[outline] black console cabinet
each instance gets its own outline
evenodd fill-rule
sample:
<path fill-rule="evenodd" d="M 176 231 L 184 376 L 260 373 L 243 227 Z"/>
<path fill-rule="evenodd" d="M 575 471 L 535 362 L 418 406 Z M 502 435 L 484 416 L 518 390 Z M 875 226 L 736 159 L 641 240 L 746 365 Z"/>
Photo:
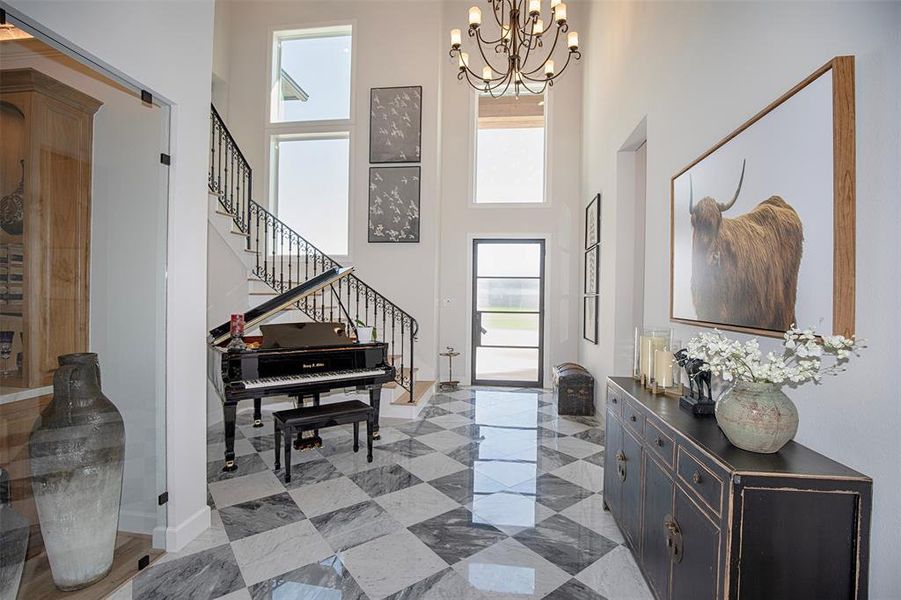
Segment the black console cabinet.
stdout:
<path fill-rule="evenodd" d="M 654 595 L 660 600 L 835 600 L 866 599 L 872 480 L 793 441 L 773 455 L 750 453 L 732 446 L 718 428 L 714 417 L 698 418 L 679 408 L 677 399 L 649 394 L 632 378 L 610 378 L 607 391 L 604 503 L 617 521 Z"/>

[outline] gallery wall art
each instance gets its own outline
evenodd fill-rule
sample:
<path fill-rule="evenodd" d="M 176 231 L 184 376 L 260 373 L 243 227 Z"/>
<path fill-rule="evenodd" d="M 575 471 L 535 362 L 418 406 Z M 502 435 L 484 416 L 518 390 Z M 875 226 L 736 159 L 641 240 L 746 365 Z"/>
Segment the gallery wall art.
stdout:
<path fill-rule="evenodd" d="M 372 88 L 370 94 L 370 163 L 378 164 L 382 163 L 421 162 L 421 112 L 422 86 L 396 87 Z"/>
<path fill-rule="evenodd" d="M 783 95 L 673 177 L 671 183 L 671 319 L 680 322 L 778 337 L 793 324 L 818 327 L 825 334 L 854 334 L 855 234 L 854 58 L 838 56 Z"/>
<path fill-rule="evenodd" d="M 368 241 L 373 243 L 384 242 L 398 242 L 415 243 L 420 241 L 420 167 L 416 166 L 370 167 L 369 184 L 369 196 Z"/>
<path fill-rule="evenodd" d="M 589 203 L 586 209 L 585 234 L 585 249 L 588 250 L 599 242 L 600 216 L 600 194 L 597 194 Z"/>
<path fill-rule="evenodd" d="M 600 255 L 600 194 L 596 194 L 585 208 L 585 248 L 583 280 L 583 338 L 595 344 L 598 344 L 598 305 L 599 301 L 598 274 Z"/>

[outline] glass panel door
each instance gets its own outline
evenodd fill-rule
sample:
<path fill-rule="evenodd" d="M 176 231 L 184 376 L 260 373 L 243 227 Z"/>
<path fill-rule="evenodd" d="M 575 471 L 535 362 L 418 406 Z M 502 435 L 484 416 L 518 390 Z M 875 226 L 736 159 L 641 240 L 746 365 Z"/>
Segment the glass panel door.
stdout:
<path fill-rule="evenodd" d="M 473 248 L 473 267 L 472 382 L 476 385 L 503 385 L 529 387 L 541 387 L 543 383 L 544 263 L 544 240 L 476 239 Z"/>

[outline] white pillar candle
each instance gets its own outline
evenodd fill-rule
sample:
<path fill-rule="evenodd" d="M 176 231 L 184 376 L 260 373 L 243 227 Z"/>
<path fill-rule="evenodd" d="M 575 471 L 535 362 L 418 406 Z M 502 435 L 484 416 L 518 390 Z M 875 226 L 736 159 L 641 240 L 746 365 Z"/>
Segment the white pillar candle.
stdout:
<path fill-rule="evenodd" d="M 669 349 L 665 348 L 655 350 L 654 357 L 654 379 L 657 386 L 665 388 L 673 387 L 673 369 L 672 364 L 673 356 Z"/>
<path fill-rule="evenodd" d="M 544 30 L 544 25 L 543 20 L 538 18 L 533 25 L 532 32 L 533 35 L 541 35 Z"/>
<path fill-rule="evenodd" d="M 554 60 L 550 59 L 545 65 L 545 73 L 547 77 L 552 77 L 555 71 L 555 67 Z"/>
<path fill-rule="evenodd" d="M 641 349 L 642 347 L 640 362 L 640 375 L 645 376 L 649 379 L 654 376 L 654 354 L 656 350 L 664 348 L 667 342 L 665 337 L 659 336 L 649 336 L 641 336 Z"/>
<path fill-rule="evenodd" d="M 540 14 L 540 4 L 541 4 L 540 0 L 529 0 L 529 11 L 530 15 Z"/>
<path fill-rule="evenodd" d="M 551 8 L 552 10 L 556 8 L 559 4 L 561 4 L 563 0 L 551 0 Z"/>
<path fill-rule="evenodd" d="M 567 38 L 568 47 L 571 49 L 577 49 L 579 45 L 579 39 L 578 32 L 572 31 L 568 33 Z"/>
<path fill-rule="evenodd" d="M 482 72 L 482 78 L 486 83 L 490 81 L 492 78 L 492 70 L 490 66 L 484 66 Z"/>
<path fill-rule="evenodd" d="M 471 26 L 479 26 L 481 23 L 482 15 L 481 10 L 478 6 L 474 6 L 469 9 L 469 22 Z"/>
<path fill-rule="evenodd" d="M 456 28 L 451 30 L 450 34 L 451 38 L 451 43 L 452 47 L 459 47 L 461 44 L 461 30 Z"/>
<path fill-rule="evenodd" d="M 561 3 L 557 5 L 555 11 L 554 10 L 555 19 L 558 23 L 567 21 L 567 7 L 565 3 L 561 2 Z"/>

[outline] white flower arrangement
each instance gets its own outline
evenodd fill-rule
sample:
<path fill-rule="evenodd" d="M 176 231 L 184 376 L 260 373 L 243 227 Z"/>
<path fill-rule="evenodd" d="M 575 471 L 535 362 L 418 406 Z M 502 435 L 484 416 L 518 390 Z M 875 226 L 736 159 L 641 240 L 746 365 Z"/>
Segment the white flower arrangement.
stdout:
<path fill-rule="evenodd" d="M 712 333 L 702 333 L 688 341 L 687 349 L 689 358 L 702 359 L 706 364 L 701 368 L 728 381 L 738 381 L 796 385 L 811 381 L 819 383 L 824 375 L 836 375 L 846 369 L 845 365 L 852 356 L 859 356 L 860 349 L 865 347 L 863 340 L 841 336 L 818 336 L 812 328 L 802 330 L 793 326 L 784 334 L 783 351 L 781 355 L 770 351 L 764 359 L 758 340 L 754 338 L 743 343 L 737 340 L 730 339 L 717 329 Z M 825 365 L 822 360 L 827 357 L 833 358 L 831 364 Z"/>

